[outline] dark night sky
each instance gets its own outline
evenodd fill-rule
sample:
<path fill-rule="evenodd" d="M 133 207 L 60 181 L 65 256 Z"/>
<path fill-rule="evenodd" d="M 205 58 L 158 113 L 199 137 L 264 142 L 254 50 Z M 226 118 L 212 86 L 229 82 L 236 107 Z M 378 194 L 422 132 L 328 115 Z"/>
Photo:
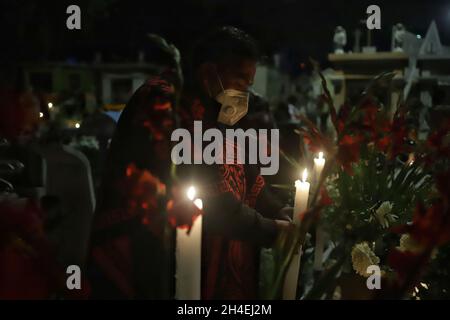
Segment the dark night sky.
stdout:
<path fill-rule="evenodd" d="M 381 7 L 382 29 L 374 32 L 374 42 L 380 49 L 388 49 L 390 45 L 390 37 L 392 25 L 398 22 L 404 23 L 408 30 L 424 35 L 428 26 L 433 18 L 437 21 L 443 44 L 450 45 L 450 0 L 445 1 L 429 0 L 373 1 L 357 0 L 338 1 L 306 0 L 191 0 L 177 1 L 173 0 L 145 1 L 122 0 L 70 1 L 42 1 L 2 0 L 0 9 L 3 43 L 8 44 L 2 54 L 7 56 L 1 61 L 10 65 L 11 61 L 36 60 L 64 60 L 70 57 L 83 61 L 91 60 L 95 51 L 102 51 L 106 59 L 120 58 L 125 59 L 135 58 L 139 49 L 143 47 L 143 38 L 145 34 L 151 32 L 160 34 L 176 44 L 184 52 L 188 49 L 193 39 L 206 30 L 219 25 L 233 25 L 243 28 L 257 38 L 268 55 L 280 50 L 289 56 L 293 66 L 305 60 L 309 55 L 324 62 L 327 53 L 331 50 L 333 31 L 336 25 L 342 25 L 347 29 L 349 49 L 353 42 L 352 31 L 366 15 L 365 11 L 369 4 L 377 4 Z M 78 4 L 82 11 L 82 31 L 68 31 L 65 26 L 66 15 L 65 10 L 68 4 Z"/>

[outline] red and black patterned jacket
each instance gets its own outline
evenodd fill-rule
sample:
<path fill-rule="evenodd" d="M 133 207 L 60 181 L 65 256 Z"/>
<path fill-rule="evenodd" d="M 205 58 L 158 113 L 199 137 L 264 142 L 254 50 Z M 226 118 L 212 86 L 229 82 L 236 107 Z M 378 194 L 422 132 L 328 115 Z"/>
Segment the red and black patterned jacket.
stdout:
<path fill-rule="evenodd" d="M 282 206 L 268 192 L 263 177 L 259 175 L 259 167 L 239 164 L 235 160 L 234 164 L 192 165 L 182 165 L 178 170 L 185 179 L 200 187 L 200 195 L 203 199 L 204 206 L 203 225 L 202 270 L 202 299 L 253 299 L 257 298 L 259 250 L 261 246 L 271 246 L 277 235 L 277 230 L 274 219 Z M 237 145 L 230 141 L 226 141 L 224 128 L 216 121 L 220 105 L 211 99 L 185 95 L 181 102 L 179 113 L 183 127 L 192 130 L 194 120 L 202 120 L 203 131 L 209 128 L 216 128 L 223 130 L 224 146 L 228 145 L 236 149 Z"/>

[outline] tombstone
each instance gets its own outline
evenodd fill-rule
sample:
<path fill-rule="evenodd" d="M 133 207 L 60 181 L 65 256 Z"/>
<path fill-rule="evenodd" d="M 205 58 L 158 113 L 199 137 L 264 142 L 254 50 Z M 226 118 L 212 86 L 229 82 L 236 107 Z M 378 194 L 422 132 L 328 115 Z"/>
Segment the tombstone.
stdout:
<path fill-rule="evenodd" d="M 432 21 L 432 22 L 429 27 L 419 52 L 420 55 L 437 55 L 442 53 L 442 45 L 441 43 L 439 34 L 435 21 Z"/>

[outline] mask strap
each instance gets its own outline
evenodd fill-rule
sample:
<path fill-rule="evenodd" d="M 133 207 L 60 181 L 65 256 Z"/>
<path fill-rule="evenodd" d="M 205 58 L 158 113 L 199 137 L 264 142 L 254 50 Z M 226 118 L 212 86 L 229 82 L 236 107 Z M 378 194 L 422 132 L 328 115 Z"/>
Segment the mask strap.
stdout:
<path fill-rule="evenodd" d="M 209 97 L 212 97 L 212 95 L 209 85 L 209 84 L 208 82 L 206 86 L 208 91 Z"/>

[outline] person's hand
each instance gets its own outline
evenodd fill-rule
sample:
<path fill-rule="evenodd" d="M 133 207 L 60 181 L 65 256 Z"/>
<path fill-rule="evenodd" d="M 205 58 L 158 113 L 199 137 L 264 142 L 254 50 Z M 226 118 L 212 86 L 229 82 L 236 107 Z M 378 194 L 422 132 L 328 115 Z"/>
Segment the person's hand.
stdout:
<path fill-rule="evenodd" d="M 292 222 L 293 214 L 293 207 L 283 207 L 278 213 L 276 218 L 280 220 L 282 220 Z"/>
<path fill-rule="evenodd" d="M 278 218 L 275 222 L 277 227 L 280 232 L 283 231 L 292 229 L 294 226 L 294 224 L 292 222 L 284 220 L 278 220 Z"/>
<path fill-rule="evenodd" d="M 282 255 L 286 255 L 291 249 L 292 244 L 297 241 L 298 231 L 297 227 L 294 223 L 283 220 L 275 220 L 276 225 L 278 229 L 278 236 L 276 241 L 274 245 L 274 248 L 279 251 Z"/>

